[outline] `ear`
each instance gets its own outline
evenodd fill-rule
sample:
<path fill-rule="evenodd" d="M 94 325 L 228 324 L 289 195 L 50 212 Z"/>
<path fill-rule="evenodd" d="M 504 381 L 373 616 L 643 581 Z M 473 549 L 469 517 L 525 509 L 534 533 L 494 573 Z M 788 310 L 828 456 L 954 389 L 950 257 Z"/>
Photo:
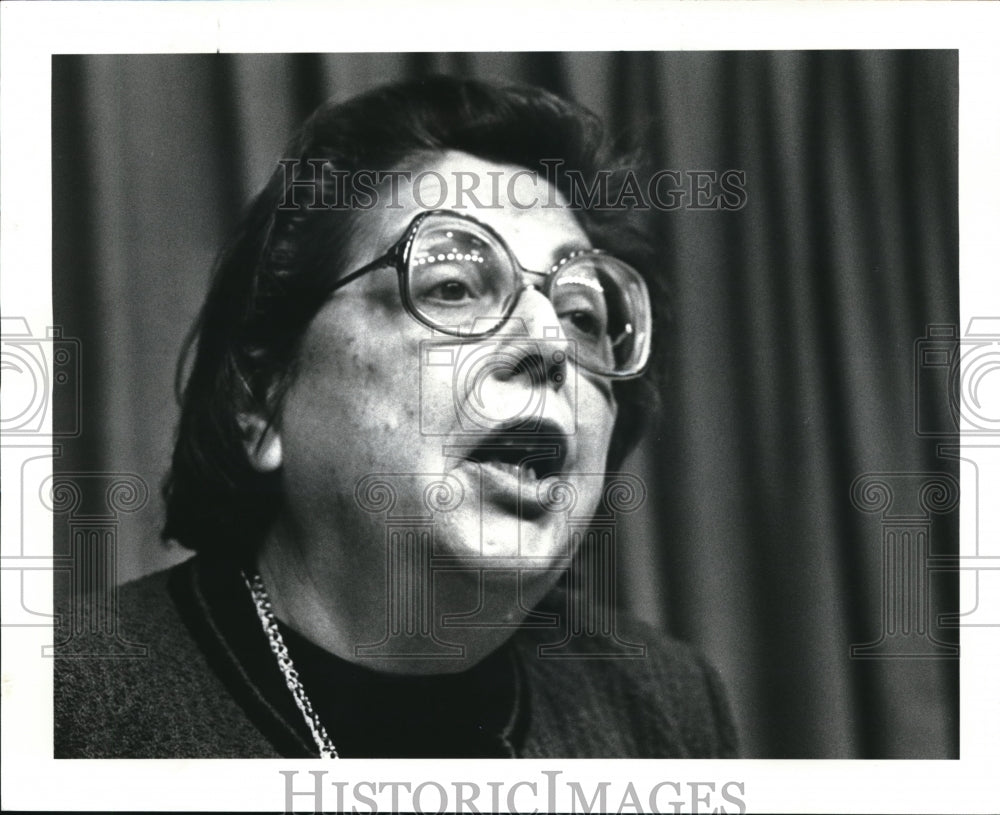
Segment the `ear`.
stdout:
<path fill-rule="evenodd" d="M 243 433 L 243 440 L 248 459 L 255 470 L 261 473 L 273 472 L 282 466 L 282 447 L 280 434 L 276 426 L 266 420 L 259 414 L 239 414 L 238 421 Z"/>

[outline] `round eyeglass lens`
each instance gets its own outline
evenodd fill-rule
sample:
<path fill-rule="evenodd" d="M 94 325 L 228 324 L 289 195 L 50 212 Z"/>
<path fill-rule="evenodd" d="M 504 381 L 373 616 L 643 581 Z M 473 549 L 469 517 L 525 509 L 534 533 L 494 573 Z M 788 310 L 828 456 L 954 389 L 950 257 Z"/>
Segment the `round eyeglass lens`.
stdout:
<path fill-rule="evenodd" d="M 566 335 L 574 344 L 578 363 L 591 371 L 615 375 L 632 375 L 640 372 L 647 362 L 650 325 L 650 309 L 647 289 L 640 275 L 628 265 L 612 256 L 597 252 L 584 252 L 569 259 L 558 268 L 549 283 L 549 296 Z"/>
<path fill-rule="evenodd" d="M 435 214 L 427 218 L 418 226 L 409 251 L 408 264 L 408 294 L 412 306 L 433 325 L 463 335 L 489 332 L 502 321 L 517 290 L 517 271 L 504 247 L 485 229 L 473 222 L 461 218 Z"/>

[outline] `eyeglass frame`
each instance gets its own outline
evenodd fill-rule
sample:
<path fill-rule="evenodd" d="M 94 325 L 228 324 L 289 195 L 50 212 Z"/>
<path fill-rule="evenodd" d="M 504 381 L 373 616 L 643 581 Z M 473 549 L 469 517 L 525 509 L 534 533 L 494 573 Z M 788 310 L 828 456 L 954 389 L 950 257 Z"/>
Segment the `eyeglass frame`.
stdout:
<path fill-rule="evenodd" d="M 592 248 L 574 251 L 558 260 L 548 272 L 532 270 L 524 267 L 503 237 L 491 226 L 468 214 L 445 209 L 435 209 L 418 213 L 411 221 L 401 237 L 382 255 L 338 280 L 329 291 L 330 295 L 363 276 L 377 269 L 391 266 L 396 268 L 401 301 L 407 313 L 426 328 L 469 341 L 491 336 L 507 324 L 517 307 L 525 290 L 532 289 L 538 291 L 550 301 L 551 281 L 567 262 L 580 256 L 603 255 L 610 257 L 635 273 L 642 282 L 648 295 L 648 287 L 640 274 L 633 267 L 602 249 Z M 491 329 L 483 332 L 469 333 L 451 330 L 445 325 L 434 323 L 420 313 L 412 300 L 407 283 L 411 247 L 421 225 L 428 218 L 442 215 L 458 218 L 475 224 L 489 234 L 505 252 L 522 278 L 530 275 L 544 280 L 542 289 L 532 283 L 525 283 L 517 289 L 506 312 Z M 619 373 L 598 372 L 577 361 L 579 365 L 594 375 L 617 380 L 628 380 L 642 376 L 648 364 L 650 352 L 648 340 L 645 351 L 635 370 Z"/>

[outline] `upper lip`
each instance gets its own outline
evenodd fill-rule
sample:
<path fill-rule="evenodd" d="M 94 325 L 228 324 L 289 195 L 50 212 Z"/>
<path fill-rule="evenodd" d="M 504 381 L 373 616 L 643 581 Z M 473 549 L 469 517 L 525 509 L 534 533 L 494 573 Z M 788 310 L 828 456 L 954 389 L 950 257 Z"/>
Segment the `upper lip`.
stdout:
<path fill-rule="evenodd" d="M 564 471 L 572 458 L 571 438 L 556 422 L 549 420 L 540 420 L 537 426 L 527 433 L 521 425 L 502 425 L 487 431 L 459 448 L 451 448 L 450 454 L 462 460 L 481 462 L 495 460 L 518 465 L 531 470 L 539 480 L 555 473 Z"/>

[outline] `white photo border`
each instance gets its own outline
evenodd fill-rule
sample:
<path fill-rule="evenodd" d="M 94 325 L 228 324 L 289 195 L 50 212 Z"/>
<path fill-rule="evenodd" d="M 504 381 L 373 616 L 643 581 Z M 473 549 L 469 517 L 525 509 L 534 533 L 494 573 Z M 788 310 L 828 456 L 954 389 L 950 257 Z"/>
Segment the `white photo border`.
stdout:
<path fill-rule="evenodd" d="M 0 119 L 2 123 L 0 297 L 5 314 L 24 315 L 32 325 L 51 325 L 51 56 L 66 53 L 287 52 L 454 50 L 708 50 L 957 48 L 959 53 L 960 312 L 963 326 L 973 317 L 1000 314 L 998 287 L 1000 248 L 1000 178 L 999 7 L 988 3 L 714 3 L 516 2 L 497 5 L 424 0 L 420 3 L 323 4 L 290 2 L 4 3 L 0 6 Z M 741 798 L 749 812 L 989 812 L 997 808 L 996 772 L 1000 729 L 1000 628 L 968 628 L 962 629 L 960 760 L 951 761 L 476 761 L 341 761 L 328 776 L 350 784 L 385 779 L 416 784 L 432 779 L 449 786 L 455 781 L 503 782 L 502 805 L 511 786 L 526 781 L 544 789 L 545 772 L 562 772 L 556 807 L 568 810 L 564 781 L 577 780 L 590 789 L 595 777 L 648 790 L 659 782 L 693 783 L 742 783 Z M 306 789 L 311 772 L 330 766 L 299 760 L 184 760 L 76 761 L 52 759 L 52 662 L 39 656 L 51 633 L 40 628 L 3 628 L 3 808 L 8 809 L 95 810 L 279 810 L 285 806 L 285 771 L 297 771 L 296 789 Z M 3 491 L 3 555 L 9 556 L 21 522 L 16 495 Z M 976 553 L 975 528 L 963 518 L 961 552 Z M 515 798 L 529 810 L 547 806 L 543 792 L 534 800 L 524 786 Z M 1000 540 L 1000 529 L 982 524 L 997 519 L 980 516 L 979 540 Z M 16 484 L 19 474 L 10 456 L 3 456 L 2 481 Z M 962 609 L 974 606 L 963 581 Z M 295 806 L 311 810 L 310 799 L 299 797 Z M 330 786 L 327 807 L 337 805 Z"/>

